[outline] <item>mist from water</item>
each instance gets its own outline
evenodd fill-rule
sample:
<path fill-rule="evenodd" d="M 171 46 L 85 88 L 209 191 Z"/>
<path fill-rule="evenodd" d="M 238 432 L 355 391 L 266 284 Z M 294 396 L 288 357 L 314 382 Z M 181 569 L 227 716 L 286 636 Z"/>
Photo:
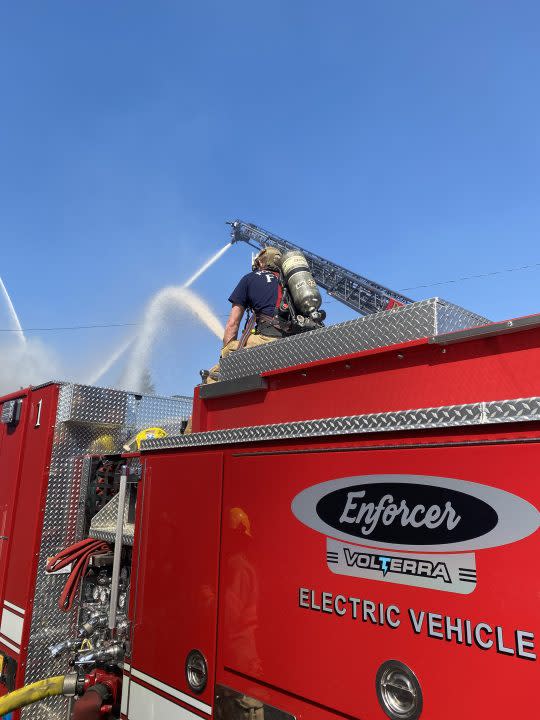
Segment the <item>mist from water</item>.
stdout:
<path fill-rule="evenodd" d="M 31 385 L 37 385 L 53 379 L 65 379 L 65 373 L 62 369 L 60 363 L 51 351 L 39 340 L 31 338 L 25 340 L 24 345 L 20 341 L 13 338 L 6 340 L 2 338 L 0 342 L 0 395 L 12 392 L 22 387 L 27 387 Z"/>
<path fill-rule="evenodd" d="M 1 276 L 0 278 L 0 301 L 3 298 L 10 324 L 9 331 L 5 333 L 0 333 L 0 394 L 5 394 L 30 385 L 41 383 L 61 375 L 59 364 L 48 348 L 40 341 L 36 339 L 28 339 L 25 335 L 13 303 Z"/>
<path fill-rule="evenodd" d="M 166 287 L 156 293 L 148 303 L 139 332 L 136 336 L 126 339 L 106 359 L 85 382 L 94 385 L 132 348 L 131 356 L 119 386 L 142 393 L 144 376 L 150 364 L 152 351 L 161 334 L 166 332 L 169 318 L 188 313 L 220 339 L 225 329 L 208 304 L 189 287 L 221 257 L 231 245 L 228 243 L 207 261 L 181 286 Z M 7 393 L 22 387 L 39 384 L 48 380 L 62 378 L 67 380 L 65 371 L 58 360 L 47 346 L 38 339 L 27 338 L 5 284 L 0 276 L 0 306 L 4 304 L 7 310 L 10 332 L 0 333 L 0 393 Z"/>

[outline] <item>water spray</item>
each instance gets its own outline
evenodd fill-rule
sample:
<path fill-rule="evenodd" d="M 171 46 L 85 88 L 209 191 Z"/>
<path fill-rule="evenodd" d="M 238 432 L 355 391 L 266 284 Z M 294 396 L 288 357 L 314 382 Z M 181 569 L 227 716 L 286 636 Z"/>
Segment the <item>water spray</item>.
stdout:
<path fill-rule="evenodd" d="M 10 296 L 4 283 L 0 276 L 0 290 L 4 297 L 8 310 L 11 322 L 22 345 L 26 345 L 26 338 L 22 327 Z"/>
<path fill-rule="evenodd" d="M 87 384 L 91 385 L 95 385 L 116 363 L 129 349 L 135 341 L 136 337 L 131 337 L 120 345 L 115 352 L 110 355 L 102 366 L 87 380 Z"/>
<path fill-rule="evenodd" d="M 186 308 L 200 321 L 221 339 L 224 331 L 223 327 L 211 309 L 201 298 L 188 288 L 205 272 L 231 247 L 231 243 L 227 243 L 198 269 L 182 286 L 169 287 L 157 292 L 148 303 L 141 328 L 137 335 L 122 343 L 118 348 L 107 360 L 99 370 L 95 372 L 88 382 L 92 385 L 97 383 L 118 361 L 133 346 L 133 352 L 123 377 L 121 385 L 130 389 L 140 390 L 143 374 L 146 367 L 164 315 L 172 309 L 179 308 Z"/>
<path fill-rule="evenodd" d="M 184 288 L 188 288 L 209 268 L 231 247 L 231 243 L 229 242 L 196 271 L 183 285 Z"/>
<path fill-rule="evenodd" d="M 142 325 L 141 330 L 136 339 L 128 366 L 122 379 L 121 386 L 134 391 L 140 391 L 144 372 L 148 366 L 152 350 L 163 325 L 163 320 L 169 313 L 186 308 L 213 333 L 221 340 L 224 332 L 223 326 L 208 305 L 197 294 L 185 287 L 172 286 L 164 288 L 153 297 L 147 306 Z"/>

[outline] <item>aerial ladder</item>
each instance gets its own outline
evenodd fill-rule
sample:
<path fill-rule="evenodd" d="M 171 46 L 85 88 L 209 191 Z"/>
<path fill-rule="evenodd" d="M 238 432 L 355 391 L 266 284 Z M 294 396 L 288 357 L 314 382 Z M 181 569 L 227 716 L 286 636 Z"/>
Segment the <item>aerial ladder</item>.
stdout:
<path fill-rule="evenodd" d="M 329 295 L 359 313 L 365 315 L 413 303 L 413 300 L 349 270 L 314 253 L 288 241 L 254 224 L 237 219 L 228 223 L 231 227 L 231 243 L 242 241 L 259 250 L 267 246 L 277 247 L 284 252 L 292 250 L 300 251 L 305 257 L 310 267 L 311 272 L 318 285 L 327 291 Z"/>

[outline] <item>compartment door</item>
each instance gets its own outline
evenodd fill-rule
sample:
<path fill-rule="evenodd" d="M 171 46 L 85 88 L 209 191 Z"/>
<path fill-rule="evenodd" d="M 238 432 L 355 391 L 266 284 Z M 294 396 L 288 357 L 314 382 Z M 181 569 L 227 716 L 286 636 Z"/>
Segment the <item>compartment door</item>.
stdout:
<path fill-rule="evenodd" d="M 214 690 L 216 629 L 217 621 L 218 567 L 223 457 L 221 452 L 189 453 L 147 456 L 145 473 L 139 496 L 143 503 L 137 533 L 137 571 L 135 597 L 132 604 L 134 621 L 127 716 L 132 720 L 147 720 L 151 718 L 194 718 L 211 716 Z M 191 688 L 187 678 L 186 662 L 195 678 L 202 674 L 201 662 L 206 664 L 208 681 L 198 691 Z"/>
<path fill-rule="evenodd" d="M 18 654 L 20 650 L 22 627 L 22 623 L 18 613 L 14 613 L 11 607 L 5 605 L 5 592 L 7 564 L 11 542 L 11 536 L 21 468 L 29 400 L 25 392 L 18 397 L 13 397 L 5 401 L 0 400 L 0 415 L 2 419 L 0 423 L 0 601 L 0 647 L 8 649 L 12 653 Z"/>
<path fill-rule="evenodd" d="M 451 720 L 459 716 L 497 720 L 528 717 L 535 712 L 540 640 L 538 558 L 540 554 L 540 445 L 503 442 L 499 444 L 385 448 L 327 448 L 257 453 L 239 450 L 225 461 L 223 517 L 240 507 L 249 532 L 230 532 L 224 523 L 221 560 L 219 682 L 302 717 L 385 719 L 376 694 L 376 674 L 386 661 L 401 661 L 416 674 L 424 696 L 423 720 Z"/>

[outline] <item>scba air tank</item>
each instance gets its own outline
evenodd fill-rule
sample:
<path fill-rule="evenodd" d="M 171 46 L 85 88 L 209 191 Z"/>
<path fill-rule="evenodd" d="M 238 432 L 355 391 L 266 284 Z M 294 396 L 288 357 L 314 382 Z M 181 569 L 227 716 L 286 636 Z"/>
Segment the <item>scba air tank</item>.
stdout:
<path fill-rule="evenodd" d="M 313 313 L 317 313 L 322 303 L 322 299 L 317 285 L 311 273 L 307 260 L 301 252 L 294 250 L 282 254 L 281 267 L 284 281 L 289 289 L 297 313 L 306 317 L 310 317 Z"/>

